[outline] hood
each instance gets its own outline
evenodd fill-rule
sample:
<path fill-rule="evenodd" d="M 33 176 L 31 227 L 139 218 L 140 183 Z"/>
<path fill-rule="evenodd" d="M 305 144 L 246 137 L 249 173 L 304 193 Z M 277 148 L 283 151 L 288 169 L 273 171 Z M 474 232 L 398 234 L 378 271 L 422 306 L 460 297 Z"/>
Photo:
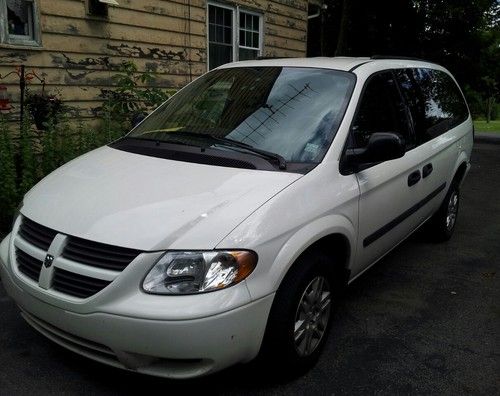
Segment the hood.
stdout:
<path fill-rule="evenodd" d="M 273 196 L 299 178 L 301 174 L 220 167 L 156 158 L 122 151 L 108 147 L 102 147 L 72 161 L 53 172 L 37 184 L 25 197 L 21 213 L 36 222 L 63 233 L 107 244 L 144 250 L 179 249 L 211 249 L 249 215 Z"/>

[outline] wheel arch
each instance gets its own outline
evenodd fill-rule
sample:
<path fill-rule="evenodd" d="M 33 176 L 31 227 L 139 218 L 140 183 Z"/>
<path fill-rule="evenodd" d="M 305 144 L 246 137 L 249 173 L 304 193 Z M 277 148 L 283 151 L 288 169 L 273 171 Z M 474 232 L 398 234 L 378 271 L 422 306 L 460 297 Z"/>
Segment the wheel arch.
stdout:
<path fill-rule="evenodd" d="M 459 187 L 460 186 L 464 180 L 467 172 L 467 161 L 463 160 L 462 161 L 458 166 L 455 171 L 452 183 L 457 183 Z"/>
<path fill-rule="evenodd" d="M 315 249 L 319 249 L 332 258 L 332 268 L 337 268 L 344 277 L 346 283 L 350 274 L 350 268 L 354 259 L 355 251 L 355 233 L 354 226 L 346 217 L 334 215 L 320 219 L 305 227 L 295 234 L 285 243 L 277 257 L 274 265 L 275 271 L 279 271 L 279 276 L 276 276 L 274 289 L 277 290 L 285 278 L 299 261 L 299 258 Z M 332 224 L 337 224 L 333 228 Z"/>
<path fill-rule="evenodd" d="M 469 165 L 469 160 L 467 155 L 463 150 L 459 155 L 457 160 L 452 174 L 453 178 L 451 179 L 451 183 L 456 183 L 460 187 L 463 182 L 468 171 Z"/>

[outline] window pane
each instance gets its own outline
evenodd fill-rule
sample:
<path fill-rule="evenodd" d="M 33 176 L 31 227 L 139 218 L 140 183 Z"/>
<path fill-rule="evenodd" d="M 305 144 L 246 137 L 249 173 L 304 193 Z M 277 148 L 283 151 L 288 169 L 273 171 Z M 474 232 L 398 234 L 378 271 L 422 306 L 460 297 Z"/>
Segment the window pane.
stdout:
<path fill-rule="evenodd" d="M 8 33 L 12 35 L 19 35 L 28 36 L 33 38 L 33 7 L 31 2 L 22 0 L 7 0 L 8 28 Z"/>
<path fill-rule="evenodd" d="M 232 30 L 230 27 L 226 27 L 225 29 L 224 27 L 224 43 L 228 44 L 232 44 Z"/>
<path fill-rule="evenodd" d="M 241 67 L 218 70 L 202 76 L 175 95 L 132 131 L 129 136 L 145 137 L 168 141 L 170 131 L 182 132 L 187 131 L 227 138 L 239 141 L 264 150 L 278 153 L 290 162 L 309 163 L 318 163 L 328 149 L 342 119 L 354 84 L 354 77 L 351 73 L 329 70 L 292 67 Z"/>
<path fill-rule="evenodd" d="M 220 25 L 223 25 L 224 23 L 224 12 L 225 10 L 221 8 L 217 7 L 216 8 L 216 23 Z"/>
<path fill-rule="evenodd" d="M 252 47 L 252 36 L 250 32 L 245 32 L 245 45 L 251 47 Z"/>
<path fill-rule="evenodd" d="M 209 23 L 215 23 L 215 19 L 216 7 L 213 6 L 209 6 Z"/>
<path fill-rule="evenodd" d="M 232 61 L 232 46 L 228 45 L 209 43 L 209 69 L 212 69 L 224 64 Z"/>
<path fill-rule="evenodd" d="M 215 41 L 217 42 L 222 43 L 224 42 L 224 38 L 223 36 L 224 32 L 223 27 L 216 25 L 215 30 L 216 28 L 216 32 Z"/>
<path fill-rule="evenodd" d="M 259 17 L 257 16 L 253 16 L 253 30 L 255 31 L 259 31 Z"/>
<path fill-rule="evenodd" d="M 412 140 L 403 104 L 396 85 L 391 73 L 381 73 L 372 77 L 365 88 L 355 119 L 351 128 L 351 135 L 350 148 L 361 148 L 366 146 L 372 134 L 378 132 L 388 132 L 397 133 L 403 136 L 408 146 L 411 146 Z"/>
<path fill-rule="evenodd" d="M 232 61 L 233 47 L 233 42 L 232 19 L 233 11 L 230 9 L 209 5 L 209 22 L 208 26 L 209 34 L 209 69 L 211 69 Z"/>
<path fill-rule="evenodd" d="M 258 33 L 253 33 L 252 36 L 253 34 L 252 46 L 255 48 L 259 48 L 259 37 Z"/>
<path fill-rule="evenodd" d="M 232 11 L 228 9 L 222 9 L 224 13 L 224 25 L 227 26 L 232 27 Z"/>
<path fill-rule="evenodd" d="M 468 115 L 468 111 L 462 95 L 455 83 L 447 74 L 441 71 L 426 69 L 408 69 L 398 71 L 397 75 L 405 98 L 410 108 L 411 116 L 417 137 L 417 144 L 422 144 L 436 137 L 454 127 L 467 119 Z"/>
<path fill-rule="evenodd" d="M 252 60 L 257 59 L 258 55 L 258 50 L 240 48 L 239 51 L 239 60 Z"/>
<path fill-rule="evenodd" d="M 246 13 L 240 11 L 240 45 L 243 46 L 258 49 L 260 49 L 260 45 L 259 16 Z"/>
<path fill-rule="evenodd" d="M 424 112 L 424 104 L 422 94 L 412 69 L 407 69 L 405 70 L 397 70 L 396 73 L 401 90 L 409 108 L 411 118 L 416 135 L 417 145 L 422 143 L 422 134 L 425 129 Z"/>

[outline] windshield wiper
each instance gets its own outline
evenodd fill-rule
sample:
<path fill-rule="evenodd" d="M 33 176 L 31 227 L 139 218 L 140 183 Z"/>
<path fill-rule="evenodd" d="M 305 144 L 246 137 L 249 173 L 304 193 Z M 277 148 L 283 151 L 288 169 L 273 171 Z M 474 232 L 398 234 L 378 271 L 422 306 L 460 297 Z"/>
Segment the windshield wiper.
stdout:
<path fill-rule="evenodd" d="M 156 139 L 145 138 L 136 136 L 125 136 L 121 138 L 120 139 L 120 140 L 129 139 L 142 140 L 148 142 L 155 142 L 157 146 L 158 146 L 165 141 L 164 140 Z M 181 141 L 177 139 L 171 139 L 176 143 L 174 144 L 179 144 L 185 146 L 191 146 L 191 145 Z"/>
<path fill-rule="evenodd" d="M 284 157 L 276 153 L 263 150 L 254 147 L 248 144 L 241 142 L 228 138 L 223 138 L 209 135 L 216 141 L 222 143 L 223 145 L 235 147 L 242 148 L 251 152 L 259 155 L 268 159 L 273 160 L 277 162 L 280 170 L 285 170 L 287 166 L 287 163 Z"/>
<path fill-rule="evenodd" d="M 176 137 L 180 137 L 184 136 L 197 138 L 205 140 L 209 140 L 227 147 L 234 147 L 241 148 L 259 156 L 277 162 L 280 170 L 285 170 L 287 167 L 287 163 L 285 159 L 279 154 L 259 149 L 252 146 L 248 144 L 241 142 L 228 138 L 218 137 L 213 135 L 202 133 L 187 131 L 169 131 L 161 138 L 165 138 L 165 136 L 172 135 L 173 139 L 171 140 L 177 140 Z M 160 130 L 156 131 L 150 131 L 153 132 L 163 132 Z M 149 139 L 152 140 L 157 140 L 155 139 Z"/>

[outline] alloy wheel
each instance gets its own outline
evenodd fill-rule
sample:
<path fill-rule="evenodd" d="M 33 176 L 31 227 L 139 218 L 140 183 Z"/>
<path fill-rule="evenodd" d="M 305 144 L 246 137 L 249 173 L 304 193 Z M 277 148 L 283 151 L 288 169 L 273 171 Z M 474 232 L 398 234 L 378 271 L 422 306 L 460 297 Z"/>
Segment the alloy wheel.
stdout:
<path fill-rule="evenodd" d="M 457 191 L 453 191 L 450 197 L 448 204 L 446 220 L 446 227 L 448 231 L 452 230 L 455 224 L 458 212 L 458 205 L 459 199 Z"/>
<path fill-rule="evenodd" d="M 295 348 L 298 354 L 303 357 L 310 356 L 316 349 L 320 343 L 326 331 L 330 317 L 331 295 L 330 285 L 326 277 L 322 276 L 316 276 L 308 285 L 303 293 L 298 305 L 296 312 L 294 327 L 294 340 Z"/>

